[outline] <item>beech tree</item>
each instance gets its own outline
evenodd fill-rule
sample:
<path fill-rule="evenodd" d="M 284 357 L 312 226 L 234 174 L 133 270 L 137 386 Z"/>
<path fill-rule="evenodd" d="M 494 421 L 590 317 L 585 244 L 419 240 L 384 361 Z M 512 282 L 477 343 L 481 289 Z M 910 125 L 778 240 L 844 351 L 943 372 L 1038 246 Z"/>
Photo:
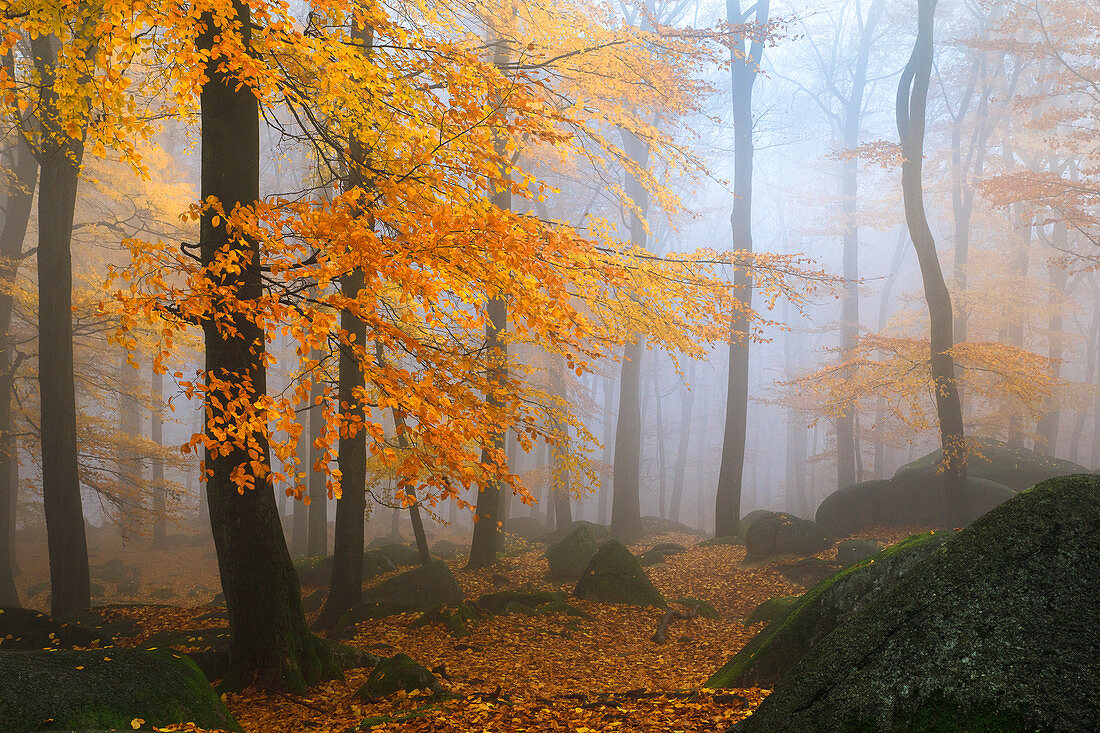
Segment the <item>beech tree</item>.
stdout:
<path fill-rule="evenodd" d="M 953 325 L 951 298 L 941 270 L 935 242 L 927 221 L 924 205 L 922 176 L 927 98 L 933 59 L 933 41 L 936 0 L 918 0 L 917 36 L 912 53 L 899 82 L 896 100 L 896 118 L 903 156 L 902 171 L 903 198 L 907 224 L 920 266 L 930 321 L 930 364 L 940 429 L 943 458 L 943 479 L 946 505 L 958 524 L 965 524 L 969 515 L 966 491 L 966 447 L 962 412 L 952 355 Z"/>

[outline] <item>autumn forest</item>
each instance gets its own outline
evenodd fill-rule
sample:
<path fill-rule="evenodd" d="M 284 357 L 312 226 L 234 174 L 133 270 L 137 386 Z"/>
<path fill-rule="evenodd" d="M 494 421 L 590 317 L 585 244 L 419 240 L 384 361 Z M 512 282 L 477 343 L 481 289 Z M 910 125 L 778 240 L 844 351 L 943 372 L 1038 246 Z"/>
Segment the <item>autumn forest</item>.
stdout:
<path fill-rule="evenodd" d="M 1091 731 L 1100 723 L 1100 160 L 1100 4 L 1092 0 L 241 0 L 0 0 L 0 732 L 128 730 L 242 732 L 682 731 Z"/>

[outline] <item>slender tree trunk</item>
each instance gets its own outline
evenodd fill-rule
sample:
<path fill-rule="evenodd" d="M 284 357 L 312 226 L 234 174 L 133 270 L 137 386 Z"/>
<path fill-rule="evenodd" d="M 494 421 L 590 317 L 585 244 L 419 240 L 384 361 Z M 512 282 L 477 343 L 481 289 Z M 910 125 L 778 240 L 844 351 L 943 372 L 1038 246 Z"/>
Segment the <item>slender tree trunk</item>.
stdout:
<path fill-rule="evenodd" d="M 324 407 L 319 402 L 323 395 L 322 388 L 315 379 L 311 388 L 308 426 L 310 443 L 309 450 L 308 494 L 310 501 L 308 505 L 307 540 L 306 555 L 313 557 L 327 556 L 328 552 L 328 495 L 325 474 L 316 469 L 317 464 L 325 459 L 325 452 L 317 447 L 317 441 L 321 438 L 325 428 L 323 411 Z M 314 357 L 320 360 L 321 352 L 315 352 Z"/>
<path fill-rule="evenodd" d="M 913 52 L 901 78 L 896 99 L 897 123 L 905 162 L 902 167 L 903 198 L 907 222 L 920 265 L 930 320 L 930 358 L 941 436 L 945 501 L 948 513 L 959 526 L 970 517 L 966 489 L 966 448 L 962 413 L 951 351 L 953 344 L 951 299 L 942 274 L 934 240 L 927 221 L 923 202 L 922 171 L 927 93 L 933 59 L 933 43 L 935 0 L 918 0 L 918 33 Z"/>
<path fill-rule="evenodd" d="M 661 518 L 667 518 L 666 491 L 667 459 L 665 448 L 663 415 L 662 410 L 662 397 L 659 390 L 659 384 L 657 370 L 658 366 L 655 362 L 652 382 L 654 401 L 654 413 L 656 421 L 656 439 L 657 445 L 658 495 L 659 505 L 657 515 Z"/>
<path fill-rule="evenodd" d="M 694 385 L 696 370 L 696 363 L 693 359 L 686 374 L 690 385 L 682 387 L 680 391 L 680 401 L 681 405 L 677 454 L 677 461 L 669 510 L 669 519 L 674 522 L 680 522 L 680 514 L 683 497 L 691 434 L 691 425 L 694 401 Z"/>
<path fill-rule="evenodd" d="M 1023 292 L 1027 285 L 1027 279 L 1030 267 L 1029 252 L 1033 231 L 1033 226 L 1022 204 L 1016 204 L 1012 208 L 1021 232 L 1021 241 L 1016 244 L 1013 255 L 1014 273 L 1017 279 L 1016 287 Z M 1022 416 L 1018 413 L 1011 416 L 1009 423 L 1009 431 L 1007 442 L 1010 447 L 1019 448 L 1024 447 L 1025 441 Z M 1024 348 L 1024 319 L 1016 318 L 1007 323 L 1006 340 L 1009 345 Z"/>
<path fill-rule="evenodd" d="M 753 282 L 751 272 L 739 267 L 734 276 L 735 295 L 742 308 L 731 319 L 726 411 L 715 508 L 715 536 L 735 536 L 739 534 L 748 404 L 749 350 L 748 336 L 750 325 L 746 310 L 751 307 Z M 734 201 L 731 219 L 733 249 L 751 252 L 753 248 L 751 221 L 753 159 L 752 111 L 751 97 L 763 50 L 763 38 L 754 39 L 746 54 L 744 38 L 731 47 L 731 80 L 734 132 Z M 727 20 L 734 29 L 743 23 L 740 0 L 726 0 Z M 761 0 L 754 6 L 755 25 L 762 30 L 768 21 L 770 2 Z"/>
<path fill-rule="evenodd" d="M 166 489 L 163 458 L 160 454 L 153 456 L 151 463 L 151 477 L 153 497 L 153 536 L 152 545 L 154 549 L 160 549 L 166 546 L 167 527 Z M 154 405 L 151 415 L 151 440 L 157 448 L 163 447 L 163 375 L 155 367 L 151 369 L 151 389 Z"/>
<path fill-rule="evenodd" d="M 301 692 L 311 684 L 340 675 L 328 646 L 308 631 L 301 605 L 299 584 L 281 530 L 269 474 L 255 476 L 248 448 L 239 446 L 228 452 L 206 450 L 208 504 L 230 628 L 229 666 L 222 686 L 229 689 L 253 684 L 263 688 Z M 207 80 L 201 90 L 201 200 L 217 199 L 227 215 L 238 206 L 251 206 L 259 199 L 259 104 L 252 90 L 219 67 L 220 59 L 214 54 L 207 63 Z M 207 410 L 213 423 L 226 420 L 220 398 L 237 396 L 237 390 L 246 389 L 252 399 L 266 393 L 265 338 L 261 329 L 244 315 L 233 314 L 235 332 L 223 332 L 212 319 L 205 320 Z M 239 272 L 216 268 L 209 276 L 232 297 L 246 302 L 261 295 L 258 244 L 227 231 L 227 218 L 206 207 L 200 221 L 200 249 L 204 267 L 213 267 L 219 248 L 236 249 L 245 265 Z M 243 0 L 233 0 L 237 21 L 218 21 L 209 13 L 201 17 L 206 28 L 198 40 L 200 50 L 213 51 L 215 35 L 238 33 L 247 49 L 251 34 L 250 8 Z M 263 465 L 270 466 L 268 441 L 262 431 L 247 436 Z M 231 476 L 239 470 L 255 479 L 254 487 L 241 492 Z M 214 301 L 214 309 L 233 307 Z M 213 440 L 212 424 L 207 426 L 208 440 Z"/>
<path fill-rule="evenodd" d="M 42 142 L 39 154 L 40 170 L 38 268 L 39 322 L 39 384 L 41 399 L 41 431 L 43 499 L 48 539 L 51 582 L 51 614 L 62 615 L 82 610 L 90 605 L 90 584 L 87 549 L 77 461 L 76 420 L 73 343 L 71 241 L 80 166 L 83 155 L 83 129 L 76 138 L 60 128 L 60 101 L 53 87 L 60 43 L 56 36 L 38 36 L 30 44 L 42 85 Z"/>
<path fill-rule="evenodd" d="M 15 568 L 15 521 L 18 487 L 18 446 L 14 431 L 12 407 L 16 371 L 20 357 L 16 355 L 10 336 L 14 297 L 11 289 L 15 282 L 22 257 L 38 171 L 38 163 L 18 130 L 8 133 L 13 141 L 4 152 L 5 166 L 10 176 L 4 197 L 3 224 L 0 228 L 0 335 L 3 339 L 0 349 L 0 606 L 20 606 L 14 580 Z M 10 78 L 14 78 L 14 57 L 9 51 L 4 60 Z"/>
<path fill-rule="evenodd" d="M 366 411 L 355 393 L 366 386 L 357 352 L 366 342 L 366 323 L 350 310 L 343 310 L 340 317 L 341 342 L 339 356 L 338 397 L 340 408 L 348 426 L 359 425 L 357 432 L 341 430 L 338 452 L 338 464 L 341 474 L 341 494 L 336 507 L 333 559 L 330 588 L 323 607 L 315 623 L 315 628 L 332 628 L 344 613 L 360 602 L 363 577 L 364 519 L 366 504 L 366 430 L 362 427 L 365 422 Z M 354 299 L 364 287 L 364 276 L 361 269 L 357 269 L 341 278 L 343 296 Z"/>
<path fill-rule="evenodd" d="M 611 427 L 617 422 L 613 411 L 614 389 L 614 380 L 609 376 L 605 376 L 603 380 L 603 459 L 605 466 L 609 469 L 613 466 L 614 444 L 614 433 Z M 605 526 L 608 522 L 608 509 L 613 479 L 610 471 L 603 476 L 600 484 L 597 502 L 597 523 Z"/>

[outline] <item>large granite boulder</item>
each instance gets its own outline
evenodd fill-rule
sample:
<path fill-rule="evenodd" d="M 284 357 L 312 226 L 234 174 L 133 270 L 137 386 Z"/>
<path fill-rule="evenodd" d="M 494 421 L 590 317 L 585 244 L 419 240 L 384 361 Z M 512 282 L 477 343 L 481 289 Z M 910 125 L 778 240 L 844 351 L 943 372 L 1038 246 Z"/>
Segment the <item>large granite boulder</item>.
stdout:
<path fill-rule="evenodd" d="M 1100 700 L 1095 687 L 1100 673 L 1100 549 L 1100 476 L 1062 476 L 1040 483 L 977 520 L 816 643 L 752 716 L 733 728 L 746 733 L 792 731 L 1100 731 Z"/>
<path fill-rule="evenodd" d="M 557 578 L 578 578 L 583 574 L 598 550 L 601 538 L 591 523 L 579 523 L 562 539 L 548 547 L 546 554 L 550 575 Z"/>
<path fill-rule="evenodd" d="M 817 509 L 816 522 L 837 536 L 843 536 L 872 527 L 880 526 L 913 527 L 949 527 L 954 525 L 954 519 L 948 514 L 941 477 L 920 472 L 899 473 L 894 479 L 862 482 L 839 490 L 827 497 Z M 1015 492 L 1008 487 L 985 479 L 969 477 L 966 489 L 971 521 L 1013 496 Z"/>
<path fill-rule="evenodd" d="M 377 604 L 407 609 L 425 609 L 439 605 L 457 604 L 463 602 L 463 593 L 449 567 L 441 561 L 436 560 L 426 565 L 419 566 L 388 579 L 375 586 L 362 590 L 362 604 Z"/>
<path fill-rule="evenodd" d="M 575 587 L 574 595 L 579 598 L 600 602 L 662 607 L 666 605 L 662 596 L 642 569 L 638 561 L 625 546 L 614 539 L 602 545 L 594 556 Z"/>
<path fill-rule="evenodd" d="M 808 556 L 823 550 L 831 544 L 833 539 L 829 532 L 815 523 L 784 513 L 773 513 L 755 522 L 745 535 L 746 561 L 757 562 L 777 556 L 788 555 Z"/>
<path fill-rule="evenodd" d="M 194 723 L 204 728 L 236 731 L 240 728 L 204 675 L 187 657 L 165 650 L 149 651 L 121 648 L 93 651 L 0 651 L 0 725 L 6 733 L 53 730 L 106 729 L 132 730 L 132 720 L 141 719 L 140 729 L 188 723 Z"/>
<path fill-rule="evenodd" d="M 706 682 L 707 687 L 718 688 L 771 687 L 794 667 L 813 645 L 854 613 L 864 607 L 878 594 L 893 584 L 908 571 L 954 536 L 952 532 L 941 531 L 916 535 L 862 563 L 831 576 L 798 597 L 781 602 L 774 609 L 757 608 L 745 623 L 768 619 L 770 623 Z"/>

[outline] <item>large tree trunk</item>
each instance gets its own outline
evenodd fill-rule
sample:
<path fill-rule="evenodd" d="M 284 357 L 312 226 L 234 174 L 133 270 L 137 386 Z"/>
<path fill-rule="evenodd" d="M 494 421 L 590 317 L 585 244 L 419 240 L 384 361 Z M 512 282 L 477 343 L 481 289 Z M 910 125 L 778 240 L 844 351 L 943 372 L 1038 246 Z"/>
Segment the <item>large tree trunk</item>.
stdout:
<path fill-rule="evenodd" d="M 21 134 L 16 131 L 9 133 L 12 143 L 4 150 L 5 168 L 10 177 L 4 196 L 3 223 L 0 233 L 0 337 L 4 338 L 0 346 L 0 605 L 15 606 L 21 605 L 14 581 L 15 521 L 18 487 L 18 445 L 14 432 L 12 405 L 18 358 L 10 341 L 10 332 L 14 299 L 11 288 L 17 276 L 37 181 L 38 164 Z M 14 57 L 9 51 L 4 60 L 10 77 L 14 78 Z"/>
<path fill-rule="evenodd" d="M 165 547 L 167 534 L 166 489 L 163 456 L 155 455 L 151 462 L 151 477 L 153 497 L 153 548 L 160 549 Z M 151 416 L 151 440 L 159 449 L 163 443 L 163 374 L 153 367 L 151 377 L 151 389 L 154 405 Z"/>
<path fill-rule="evenodd" d="M 498 480 L 486 478 L 479 487 L 468 568 L 486 567 L 496 562 L 500 543 L 501 532 L 499 527 L 502 489 Z M 490 380 L 498 384 L 505 382 L 507 371 L 507 348 L 501 336 L 507 327 L 507 306 L 504 298 L 492 297 L 487 304 L 486 343 L 490 361 Z M 504 432 L 498 431 L 493 435 L 491 446 L 498 453 L 504 449 Z M 498 206 L 510 206 L 510 192 L 494 194 L 494 204 Z M 482 451 L 481 462 L 486 465 L 493 461 L 493 453 L 487 448 Z M 487 400 L 491 407 L 497 407 L 499 398 L 490 395 Z M 507 196 L 507 203 L 497 200 Z"/>
<path fill-rule="evenodd" d="M 264 688 L 296 691 L 339 674 L 328 646 L 308 631 L 301 605 L 299 584 L 281 530 L 269 472 L 257 477 L 247 447 L 237 445 L 228 453 L 206 450 L 208 505 L 230 628 L 230 659 L 223 686 L 233 688 L 254 684 Z M 257 99 L 252 90 L 218 67 L 222 60 L 215 56 L 206 65 L 208 79 L 201 90 L 201 200 L 217 199 L 227 214 L 239 206 L 251 206 L 259 199 L 259 113 Z M 212 319 L 203 321 L 206 349 L 206 406 L 212 422 L 227 419 L 220 401 L 243 387 L 254 398 L 266 393 L 265 335 L 249 317 L 233 312 L 234 332 L 223 332 Z M 203 265 L 210 268 L 220 247 L 237 251 L 245 265 L 240 271 L 218 270 L 210 275 L 231 297 L 246 302 L 261 295 L 258 244 L 227 231 L 227 218 L 206 207 L 200 221 L 200 247 Z M 233 0 L 238 19 L 230 27 L 220 26 L 211 14 L 203 15 L 204 31 L 199 38 L 200 50 L 213 50 L 215 35 L 238 32 L 247 48 L 251 34 L 249 6 L 241 0 Z M 263 465 L 271 466 L 267 435 L 258 430 L 247 436 Z M 256 485 L 241 492 L 232 477 L 238 471 L 253 478 Z M 214 300 L 214 309 L 237 308 Z M 214 440 L 213 425 L 207 424 L 207 440 Z"/>
<path fill-rule="evenodd" d="M 693 359 L 689 367 L 687 377 L 689 384 L 680 389 L 680 401 L 681 405 L 676 468 L 669 510 L 669 519 L 674 522 L 679 522 L 682 503 L 691 436 L 691 425 L 694 400 L 694 385 L 696 370 L 696 363 Z"/>
<path fill-rule="evenodd" d="M 951 351 L 953 344 L 951 298 L 942 274 L 934 240 L 925 215 L 922 185 L 922 170 L 927 94 L 933 58 L 933 37 L 936 0 L 918 0 L 918 33 L 912 54 L 900 80 L 896 101 L 897 124 L 905 161 L 902 167 L 903 197 L 907 223 L 920 266 L 930 319 L 930 362 L 941 434 L 944 498 L 949 514 L 959 526 L 966 523 L 969 515 L 966 487 L 966 448 L 962 413 Z"/>
<path fill-rule="evenodd" d="M 748 404 L 749 350 L 748 338 L 750 326 L 747 314 L 738 311 L 731 320 L 726 411 L 715 508 L 715 536 L 733 536 L 739 534 Z M 763 50 L 763 39 L 754 39 L 746 54 L 744 38 L 731 46 L 731 82 L 734 134 L 734 201 L 731 215 L 732 245 L 734 250 L 752 251 L 751 215 L 752 195 L 753 151 L 751 97 Z M 735 296 L 746 310 L 751 306 L 753 282 L 750 270 L 739 268 L 734 275 Z M 727 0 L 727 21 L 734 28 L 745 22 L 739 0 Z M 759 0 L 754 9 L 755 24 L 762 29 L 768 22 L 770 2 Z"/>
<path fill-rule="evenodd" d="M 620 539 L 630 539 L 640 531 L 641 391 L 641 362 L 644 348 L 637 334 L 634 340 L 625 346 L 619 384 L 620 395 L 615 434 L 611 520 L 611 534 Z M 636 177 L 627 173 L 626 193 L 639 211 L 631 211 L 630 220 L 631 245 L 643 250 L 647 245 L 648 235 L 641 217 L 647 214 L 649 206 L 649 194 Z M 642 170 L 649 166 L 650 146 L 628 131 L 622 130 L 624 151 Z"/>
<path fill-rule="evenodd" d="M 39 36 L 30 42 L 42 85 L 40 168 L 38 268 L 39 322 L 39 383 L 41 402 L 41 432 L 43 499 L 48 538 L 51 585 L 51 614 L 62 615 L 82 610 L 90 605 L 90 579 L 77 458 L 72 302 L 71 239 L 80 166 L 83 155 L 83 129 L 77 138 L 60 128 L 59 99 L 53 87 L 60 42 L 55 36 Z"/>

